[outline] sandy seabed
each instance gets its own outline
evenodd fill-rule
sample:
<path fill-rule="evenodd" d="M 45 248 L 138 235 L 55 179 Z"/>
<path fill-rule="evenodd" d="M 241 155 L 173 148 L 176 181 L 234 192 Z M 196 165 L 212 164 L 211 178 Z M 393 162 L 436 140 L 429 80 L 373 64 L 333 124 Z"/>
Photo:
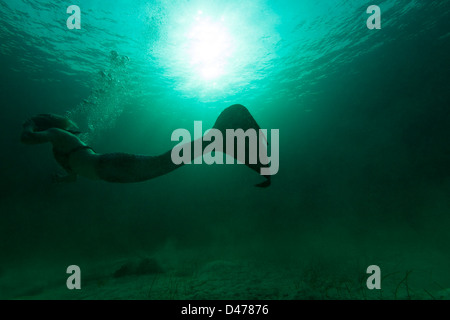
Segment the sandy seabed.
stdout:
<path fill-rule="evenodd" d="M 381 264 L 381 290 L 369 290 L 366 283 L 369 275 L 362 264 L 349 262 L 338 264 L 328 261 L 317 259 L 306 262 L 293 261 L 288 262 L 262 260 L 256 258 L 240 259 L 216 259 L 200 258 L 192 259 L 192 255 L 185 254 L 183 258 L 177 257 L 177 261 L 160 255 L 143 256 L 104 262 L 86 272 L 82 272 L 81 289 L 68 290 L 65 282 L 68 276 L 59 280 L 31 284 L 16 292 L 11 299 L 68 299 L 113 299 L 126 300 L 130 299 L 161 300 L 340 300 L 356 299 L 383 300 L 403 300 L 408 299 L 419 300 L 450 299 L 450 290 L 439 279 L 439 275 L 430 268 L 417 266 L 409 269 L 397 262 Z"/>

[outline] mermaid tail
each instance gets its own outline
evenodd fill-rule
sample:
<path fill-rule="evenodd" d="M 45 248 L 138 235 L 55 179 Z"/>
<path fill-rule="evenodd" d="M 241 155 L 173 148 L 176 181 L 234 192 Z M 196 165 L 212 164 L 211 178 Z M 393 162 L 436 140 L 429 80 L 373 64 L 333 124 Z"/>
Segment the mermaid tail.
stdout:
<path fill-rule="evenodd" d="M 100 155 L 96 165 L 96 171 L 99 178 L 109 182 L 125 183 L 145 181 L 168 173 L 184 165 L 172 163 L 171 150 L 159 156 L 151 156 L 135 155 L 124 153 L 113 153 Z M 226 145 L 226 129 L 241 129 L 245 131 L 249 129 L 254 129 L 258 134 L 260 128 L 247 109 L 241 105 L 232 105 L 224 110 L 218 117 L 213 128 L 220 130 L 223 136 L 224 145 Z M 248 160 L 249 150 L 248 144 L 246 142 L 245 151 L 246 159 L 245 164 L 251 169 L 260 173 L 260 170 L 263 165 L 259 160 L 254 164 L 250 164 Z M 270 176 L 267 175 L 264 182 L 255 185 L 259 187 L 268 187 L 270 184 Z M 258 149 L 265 146 L 259 143 L 260 136 L 258 135 Z M 194 150 L 194 146 L 195 140 L 191 142 L 191 150 Z M 192 151 L 192 161 L 197 156 Z M 236 144 L 233 157 L 237 156 Z"/>

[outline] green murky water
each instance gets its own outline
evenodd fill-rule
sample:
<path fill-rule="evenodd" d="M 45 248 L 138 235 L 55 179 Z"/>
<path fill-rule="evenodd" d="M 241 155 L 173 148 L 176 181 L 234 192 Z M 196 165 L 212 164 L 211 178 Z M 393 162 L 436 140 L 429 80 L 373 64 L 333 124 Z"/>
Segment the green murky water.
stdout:
<path fill-rule="evenodd" d="M 67 299 L 88 298 L 210 299 L 414 298 L 418 299 L 447 298 L 450 213 L 449 83 L 449 6 L 443 1 L 390 1 L 368 2 L 344 1 L 129 1 L 77 1 L 81 11 L 81 30 L 67 28 L 69 2 L 0 0 L 1 127 L 0 196 L 0 299 Z M 192 130 L 194 121 L 202 120 L 204 129 L 211 127 L 221 110 L 235 103 L 245 104 L 262 128 L 280 129 L 280 169 L 267 190 L 253 187 L 261 180 L 255 172 L 238 165 L 191 165 L 145 183 L 120 185 L 82 179 L 70 184 L 54 184 L 50 178 L 57 168 L 49 145 L 26 146 L 19 143 L 22 121 L 37 113 L 65 114 L 78 123 L 85 139 L 98 153 L 121 152 L 156 155 L 172 148 L 171 134 L 177 127 Z M 77 292 L 66 289 L 66 267 L 75 264 L 82 269 L 82 290 Z M 384 278 L 381 292 L 366 289 L 367 266 L 378 265 Z M 366 25 L 368 5 L 377 4 L 381 10 L 381 29 L 369 30 Z"/>

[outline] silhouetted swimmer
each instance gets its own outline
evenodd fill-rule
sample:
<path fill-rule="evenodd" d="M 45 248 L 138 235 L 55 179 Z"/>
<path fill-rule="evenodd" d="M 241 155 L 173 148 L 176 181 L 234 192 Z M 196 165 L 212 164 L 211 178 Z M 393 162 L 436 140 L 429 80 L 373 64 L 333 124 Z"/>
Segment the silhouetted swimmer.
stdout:
<path fill-rule="evenodd" d="M 84 143 L 78 136 L 80 132 L 76 124 L 67 118 L 52 114 L 40 114 L 26 121 L 23 125 L 23 131 L 21 135 L 21 142 L 25 144 L 40 144 L 48 142 L 52 144 L 55 159 L 68 175 L 58 177 L 57 181 L 75 181 L 78 175 L 91 179 L 102 180 L 110 182 L 127 183 L 146 181 L 168 173 L 182 166 L 184 164 L 174 164 L 171 157 L 171 150 L 157 156 L 148 156 L 123 153 L 113 153 L 101 154 L 97 153 L 89 146 Z M 241 129 L 245 130 L 252 128 L 259 132 L 259 126 L 245 107 L 241 105 L 234 105 L 225 109 L 219 116 L 213 128 L 217 129 L 224 133 L 226 129 Z M 259 162 L 255 164 L 245 164 L 250 168 L 259 173 L 263 165 Z M 270 186 L 270 175 L 266 175 L 265 181 L 255 186 L 262 187 Z M 192 154 L 192 160 L 199 155 Z M 195 141 L 190 144 L 193 150 Z"/>

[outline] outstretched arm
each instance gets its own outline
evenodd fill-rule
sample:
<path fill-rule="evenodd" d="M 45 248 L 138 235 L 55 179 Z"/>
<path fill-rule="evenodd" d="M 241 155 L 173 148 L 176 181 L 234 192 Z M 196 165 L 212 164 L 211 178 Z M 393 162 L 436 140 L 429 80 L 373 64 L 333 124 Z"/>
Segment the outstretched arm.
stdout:
<path fill-rule="evenodd" d="M 53 128 L 43 131 L 35 131 L 36 127 L 35 122 L 31 120 L 27 120 L 23 125 L 23 130 L 21 136 L 21 142 L 25 144 L 39 144 L 49 142 L 51 142 L 55 135 L 55 130 L 60 130 L 58 129 Z"/>

